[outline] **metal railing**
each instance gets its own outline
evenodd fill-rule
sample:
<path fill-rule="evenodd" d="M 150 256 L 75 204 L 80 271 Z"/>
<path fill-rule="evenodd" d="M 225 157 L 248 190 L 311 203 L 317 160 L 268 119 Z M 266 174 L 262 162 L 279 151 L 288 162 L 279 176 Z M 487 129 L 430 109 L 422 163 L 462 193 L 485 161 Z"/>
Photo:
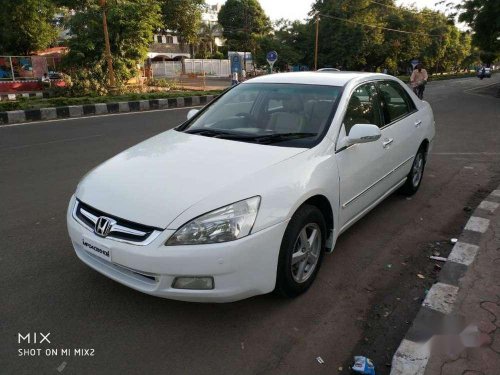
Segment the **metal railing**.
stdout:
<path fill-rule="evenodd" d="M 203 75 L 215 77 L 229 77 L 230 73 L 230 60 L 206 59 L 184 59 L 183 62 L 179 61 L 165 61 L 153 62 L 151 65 L 152 73 L 153 77 L 169 77 L 171 78 L 178 77 L 182 74 L 188 74 Z"/>

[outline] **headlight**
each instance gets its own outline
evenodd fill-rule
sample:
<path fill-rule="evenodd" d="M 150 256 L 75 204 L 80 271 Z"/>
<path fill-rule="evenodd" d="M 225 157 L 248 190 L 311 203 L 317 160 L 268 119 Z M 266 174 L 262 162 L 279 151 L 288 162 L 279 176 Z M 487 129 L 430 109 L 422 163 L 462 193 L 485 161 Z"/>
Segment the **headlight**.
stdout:
<path fill-rule="evenodd" d="M 237 202 L 215 210 L 196 218 L 184 225 L 179 229 L 167 240 L 166 245 L 187 245 L 217 243 L 231 241 L 247 236 L 250 233 L 256 218 L 260 203 L 260 197 L 256 196 L 248 199 Z"/>

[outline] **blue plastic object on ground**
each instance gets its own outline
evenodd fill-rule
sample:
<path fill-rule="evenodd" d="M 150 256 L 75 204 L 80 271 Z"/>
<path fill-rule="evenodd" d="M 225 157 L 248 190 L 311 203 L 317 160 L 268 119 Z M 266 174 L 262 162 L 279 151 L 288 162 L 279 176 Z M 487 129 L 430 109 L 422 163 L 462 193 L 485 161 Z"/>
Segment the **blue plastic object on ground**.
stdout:
<path fill-rule="evenodd" d="M 363 356 L 355 356 L 354 359 L 354 365 L 352 366 L 352 370 L 357 373 L 365 375 L 375 375 L 375 371 L 374 366 L 371 360 Z"/>

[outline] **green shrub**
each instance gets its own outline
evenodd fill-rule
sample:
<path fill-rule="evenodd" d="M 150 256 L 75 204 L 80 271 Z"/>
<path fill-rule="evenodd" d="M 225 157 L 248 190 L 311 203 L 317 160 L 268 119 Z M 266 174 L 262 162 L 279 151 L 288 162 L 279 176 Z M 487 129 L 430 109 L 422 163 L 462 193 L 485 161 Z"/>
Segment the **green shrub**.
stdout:
<path fill-rule="evenodd" d="M 147 84 L 149 86 L 159 87 L 166 88 L 170 88 L 172 87 L 172 83 L 166 79 L 162 78 L 150 78 L 152 79 L 148 79 Z"/>

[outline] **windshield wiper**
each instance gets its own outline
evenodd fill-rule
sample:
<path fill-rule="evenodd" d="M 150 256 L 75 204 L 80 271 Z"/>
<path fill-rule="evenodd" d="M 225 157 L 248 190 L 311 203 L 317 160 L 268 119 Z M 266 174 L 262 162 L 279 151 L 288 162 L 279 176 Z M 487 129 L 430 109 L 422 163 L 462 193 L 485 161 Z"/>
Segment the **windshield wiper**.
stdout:
<path fill-rule="evenodd" d="M 305 132 L 301 133 L 278 133 L 251 137 L 251 139 L 259 143 L 274 143 L 291 140 L 304 138 L 313 137 L 317 136 L 317 133 L 308 133 Z"/>
<path fill-rule="evenodd" d="M 248 137 L 248 136 L 242 134 L 213 129 L 201 128 L 202 129 L 197 129 L 189 130 L 185 131 L 185 133 L 192 134 L 198 134 L 204 136 L 219 138 L 238 139 L 242 139 L 253 138 L 253 136 Z"/>
<path fill-rule="evenodd" d="M 196 129 L 184 131 L 189 134 L 198 134 L 204 136 L 210 137 L 244 141 L 248 142 L 252 142 L 266 144 L 276 143 L 286 141 L 317 136 L 317 133 L 279 133 L 260 135 L 248 135 L 239 133 L 223 131 L 214 129 L 201 128 L 203 129 Z"/>

